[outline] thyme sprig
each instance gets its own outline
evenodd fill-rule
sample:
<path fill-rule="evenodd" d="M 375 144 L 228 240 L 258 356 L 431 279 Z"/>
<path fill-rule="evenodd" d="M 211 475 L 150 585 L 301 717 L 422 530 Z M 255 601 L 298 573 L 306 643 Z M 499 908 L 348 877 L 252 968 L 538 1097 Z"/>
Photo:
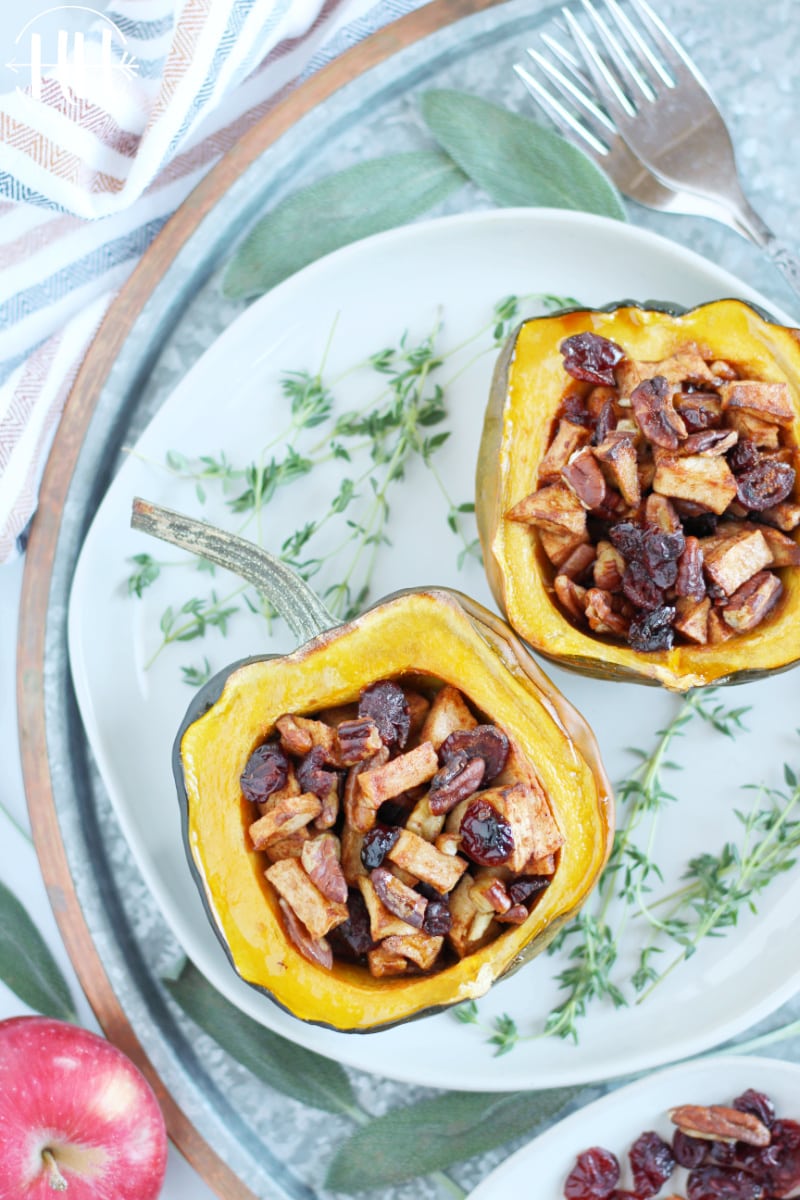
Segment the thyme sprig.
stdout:
<path fill-rule="evenodd" d="M 420 462 L 431 474 L 442 500 L 441 522 L 458 540 L 457 565 L 480 555 L 472 501 L 460 502 L 451 495 L 436 459 L 449 438 L 447 394 L 454 380 L 480 356 L 494 350 L 520 316 L 534 306 L 548 310 L 572 304 L 572 299 L 549 295 L 504 298 L 495 305 L 485 326 L 445 354 L 440 348 L 442 319 L 439 313 L 429 334 L 415 341 L 405 332 L 394 345 L 385 346 L 329 381 L 324 376 L 333 329 L 318 369 L 285 370 L 280 379 L 281 402 L 273 407 L 285 413 L 283 425 L 248 463 L 237 462 L 225 451 L 191 457 L 174 448 L 167 453 L 164 467 L 174 479 L 192 486 L 197 500 L 204 505 L 212 496 L 241 521 L 236 530 L 264 545 L 264 513 L 278 492 L 306 480 L 326 463 L 342 463 L 335 490 L 319 507 L 320 516 L 312 516 L 284 537 L 277 555 L 316 587 L 334 615 L 348 620 L 364 608 L 383 552 L 390 544 L 389 528 L 394 495 L 414 462 Z M 160 617 L 160 639 L 150 659 L 151 664 L 169 644 L 203 639 L 212 628 L 225 635 L 231 620 L 242 611 L 261 612 L 270 623 L 277 615 L 250 586 L 241 585 L 222 597 L 213 589 L 169 606 Z M 143 552 L 130 559 L 133 568 L 127 580 L 128 594 L 140 598 L 172 565 Z M 346 380 L 365 370 L 380 385 L 361 408 L 343 411 L 335 396 Z M 181 668 L 184 681 L 196 687 L 210 676 L 211 667 L 207 659 Z M 212 565 L 195 559 L 194 568 L 214 572 Z"/>
<path fill-rule="evenodd" d="M 567 963 L 555 977 L 564 997 L 549 1013 L 541 1030 L 524 1036 L 508 1013 L 496 1018 L 485 1031 L 497 1054 L 507 1053 L 520 1042 L 550 1035 L 579 1042 L 579 1024 L 595 1001 L 605 1001 L 618 1008 L 643 999 L 684 960 L 692 955 L 705 937 L 718 936 L 735 924 L 742 907 L 754 909 L 754 897 L 778 874 L 790 868 L 800 843 L 800 786 L 792 769 L 785 767 L 785 781 L 792 792 L 757 787 L 758 802 L 748 814 L 736 813 L 744 829 L 741 845 L 729 840 L 717 856 L 706 852 L 688 861 L 684 886 L 653 902 L 651 893 L 664 881 L 655 854 L 659 815 L 678 800 L 666 781 L 669 774 L 682 769 L 669 755 L 692 721 L 701 720 L 720 734 L 731 739 L 745 728 L 746 706 L 730 707 L 720 701 L 714 688 L 689 693 L 666 726 L 657 732 L 652 750 L 630 749 L 639 763 L 617 789 L 621 819 L 608 862 L 593 897 L 577 917 L 556 936 L 549 950 L 567 952 Z M 647 920 L 653 933 L 640 953 L 638 966 L 630 978 L 621 973 L 619 961 L 630 918 Z M 457 1009 L 458 1019 L 481 1026 L 478 1008 L 475 1004 Z M 659 971 L 658 961 L 671 941 L 679 944 L 682 952 Z M 664 916 L 655 911 L 664 906 Z"/>
<path fill-rule="evenodd" d="M 729 840 L 717 854 L 704 853 L 692 858 L 683 877 L 688 881 L 683 887 L 656 902 L 645 914 L 656 930 L 669 936 L 683 949 L 657 977 L 651 980 L 639 999 L 639 1003 L 683 961 L 692 956 L 703 938 L 715 936 L 736 925 L 741 910 L 757 911 L 755 899 L 773 880 L 793 868 L 800 845 L 800 783 L 795 772 L 788 764 L 784 764 L 785 789 L 747 784 L 744 789 L 755 793 L 755 800 L 748 811 L 734 810 L 743 831 L 741 845 Z M 661 919 L 656 916 L 654 909 L 666 905 L 667 915 Z"/>

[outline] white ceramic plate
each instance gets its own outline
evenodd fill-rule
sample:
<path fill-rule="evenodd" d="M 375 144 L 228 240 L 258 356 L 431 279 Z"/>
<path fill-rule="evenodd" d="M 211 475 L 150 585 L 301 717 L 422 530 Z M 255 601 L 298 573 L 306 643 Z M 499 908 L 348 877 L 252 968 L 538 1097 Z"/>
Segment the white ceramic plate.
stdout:
<path fill-rule="evenodd" d="M 800 887 L 796 872 L 776 880 L 761 900 L 758 920 L 746 915 L 727 937 L 707 943 L 642 1005 L 620 1010 L 598 1005 L 583 1025 L 579 1047 L 554 1039 L 526 1040 L 502 1060 L 494 1058 L 482 1028 L 462 1026 L 449 1013 L 370 1036 L 354 1037 L 299 1023 L 235 976 L 205 917 L 184 856 L 170 764 L 173 736 L 191 696 L 178 667 L 208 654 L 215 669 L 249 654 L 291 648 L 283 626 L 270 638 L 258 618 L 236 618 L 227 637 L 172 647 L 145 669 L 158 638 L 158 617 L 168 604 L 180 604 L 204 578 L 168 570 L 137 602 L 126 596 L 127 557 L 146 550 L 163 559 L 180 557 L 128 529 L 133 495 L 220 519 L 210 503 L 202 509 L 192 489 L 159 467 L 170 448 L 191 455 L 224 451 L 241 462 L 286 424 L 278 378 L 286 369 L 317 369 L 327 352 L 326 378 L 335 378 L 365 356 L 395 342 L 406 328 L 414 339 L 430 332 L 441 306 L 445 350 L 485 326 L 495 302 L 511 293 L 555 292 L 594 306 L 625 297 L 667 299 L 686 305 L 731 295 L 760 300 L 748 287 L 707 261 L 643 230 L 588 215 L 540 210 L 509 210 L 463 215 L 411 226 L 356 244 L 302 271 L 248 309 L 210 348 L 165 403 L 114 480 L 87 537 L 75 576 L 69 615 L 70 655 L 78 699 L 93 752 L 133 853 L 166 918 L 187 953 L 218 989 L 255 1018 L 290 1038 L 351 1065 L 411 1081 L 460 1089 L 510 1089 L 588 1081 L 646 1069 L 708 1048 L 751 1024 L 785 1001 L 800 985 L 800 960 L 791 951 Z M 789 673 L 736 691 L 736 702 L 757 705 L 750 734 L 731 744 L 706 728 L 691 729 L 680 750 L 688 770 L 674 781 L 681 798 L 662 818 L 656 852 L 667 882 L 677 879 L 691 854 L 720 845 L 738 830 L 732 807 L 745 803 L 738 786 L 755 778 L 779 785 L 782 763 L 795 755 L 797 677 Z M 408 585 L 450 584 L 492 604 L 480 564 L 455 565 L 460 545 L 446 527 L 446 510 L 430 473 L 416 463 L 392 504 L 391 546 L 381 551 L 374 597 Z M 657 690 L 586 679 L 546 668 L 596 728 L 612 780 L 623 778 L 633 763 L 625 747 L 653 744 L 654 733 L 675 709 L 675 699 Z M 452 438 L 436 455 L 439 469 L 455 503 L 472 499 L 475 458 L 494 357 L 484 353 L 447 390 Z M 493 990 L 480 1006 L 482 1022 L 508 1011 L 524 1036 L 535 1035 L 558 996 L 554 975 L 564 962 L 545 956 Z M 342 464 L 332 463 L 331 473 L 280 491 L 268 510 L 270 548 L 328 505 Z M 370 397 L 361 374 L 342 382 L 343 404 L 352 408 Z M 630 937 L 621 967 L 635 966 L 639 944 Z"/>
<path fill-rule="evenodd" d="M 629 1148 L 642 1132 L 653 1130 L 669 1142 L 676 1128 L 666 1116 L 668 1109 L 684 1104 L 708 1105 L 713 1103 L 727 1105 L 749 1088 L 766 1093 L 773 1101 L 779 1117 L 800 1120 L 800 1066 L 763 1057 L 716 1056 L 660 1071 L 615 1091 L 564 1119 L 525 1146 L 483 1180 L 468 1200 L 496 1200 L 500 1197 L 536 1195 L 544 1200 L 559 1200 L 563 1195 L 563 1185 L 579 1154 L 593 1146 L 602 1146 L 616 1155 L 622 1167 L 620 1188 L 632 1187 L 628 1159 Z M 686 1170 L 678 1168 L 659 1194 L 685 1193 Z"/>

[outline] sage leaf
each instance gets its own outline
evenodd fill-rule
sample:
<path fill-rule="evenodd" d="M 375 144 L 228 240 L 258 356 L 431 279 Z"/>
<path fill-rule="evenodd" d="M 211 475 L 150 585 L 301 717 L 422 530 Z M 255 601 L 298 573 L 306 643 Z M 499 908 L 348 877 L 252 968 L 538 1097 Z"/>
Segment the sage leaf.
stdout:
<path fill-rule="evenodd" d="M 67 1021 L 75 1021 L 77 1018 L 69 987 L 47 945 L 23 905 L 4 884 L 0 883 L 0 978 L 27 1005 L 43 1015 Z"/>
<path fill-rule="evenodd" d="M 329 1167 L 325 1183 L 327 1188 L 348 1193 L 398 1184 L 413 1178 L 435 1172 L 528 1134 L 555 1118 L 578 1093 L 579 1088 L 561 1088 L 544 1091 L 509 1093 L 476 1093 L 452 1092 L 391 1111 L 370 1121 L 341 1145 Z"/>
<path fill-rule="evenodd" d="M 421 104 L 423 117 L 437 141 L 466 174 L 500 206 L 545 206 L 585 211 L 623 220 L 627 219 L 623 201 L 617 189 L 589 157 L 570 142 L 534 121 L 472 95 L 453 90 L 432 90 L 423 94 Z"/>
<path fill-rule="evenodd" d="M 222 289 L 230 299 L 252 298 L 262 294 L 298 270 L 334 250 L 369 235 L 402 225 L 428 211 L 466 181 L 464 174 L 448 156 L 436 150 L 396 154 L 369 160 L 334 174 L 288 197 L 258 222 L 239 247 L 225 273 Z"/>
<path fill-rule="evenodd" d="M 290 1042 L 269 1030 L 239 1010 L 214 989 L 192 963 L 187 961 L 176 980 L 163 980 L 171 996 L 186 1014 L 234 1059 L 275 1090 L 313 1108 L 358 1118 L 362 1117 L 348 1077 L 339 1064 Z"/>

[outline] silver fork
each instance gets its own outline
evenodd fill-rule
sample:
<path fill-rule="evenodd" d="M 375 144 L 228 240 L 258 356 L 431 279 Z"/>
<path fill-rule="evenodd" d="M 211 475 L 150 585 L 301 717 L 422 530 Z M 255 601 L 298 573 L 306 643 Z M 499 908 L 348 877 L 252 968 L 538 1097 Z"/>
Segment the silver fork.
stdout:
<path fill-rule="evenodd" d="M 638 199 L 625 184 L 625 176 L 637 183 L 630 160 L 638 160 L 650 178 L 639 190 L 659 184 L 668 191 L 655 206 L 672 211 L 691 211 L 721 219 L 764 250 L 795 291 L 800 295 L 800 261 L 765 223 L 742 194 L 729 132 L 704 80 L 685 52 L 644 0 L 629 0 L 646 33 L 646 38 L 615 0 L 605 0 L 606 20 L 590 0 L 581 0 L 581 5 L 603 48 L 599 50 L 569 8 L 562 9 L 565 23 L 583 59 L 584 73 L 567 53 L 559 59 L 573 77 L 542 63 L 542 55 L 530 52 L 563 99 L 568 98 L 582 110 L 578 120 L 561 105 L 562 129 L 566 111 L 572 135 L 582 139 L 582 147 L 597 157 L 596 143 L 601 140 L 607 152 L 602 164 L 624 192 Z M 532 77 L 519 68 L 522 79 L 537 98 L 543 100 L 539 86 L 530 88 Z M 552 118 L 553 95 L 546 107 Z M 692 197 L 692 209 L 685 206 L 686 197 Z M 548 39 L 551 52 L 557 44 Z"/>
<path fill-rule="evenodd" d="M 595 160 L 626 196 L 647 207 L 677 214 L 700 215 L 718 220 L 741 232 L 740 228 L 728 211 L 715 202 L 665 186 L 631 151 L 607 115 L 592 99 L 592 84 L 581 69 L 578 61 L 564 45 L 544 32 L 539 35 L 556 63 L 531 48 L 527 51 L 546 79 L 547 85 L 520 64 L 515 64 L 514 69 L 526 88 L 564 135 L 579 143 L 582 151 Z M 565 28 L 561 33 L 569 37 Z"/>

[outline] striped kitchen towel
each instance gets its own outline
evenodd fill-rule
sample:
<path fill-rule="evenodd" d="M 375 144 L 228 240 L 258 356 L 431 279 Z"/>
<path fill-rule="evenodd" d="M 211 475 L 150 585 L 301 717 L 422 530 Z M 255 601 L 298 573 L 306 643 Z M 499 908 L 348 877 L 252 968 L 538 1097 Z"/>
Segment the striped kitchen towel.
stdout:
<path fill-rule="evenodd" d="M 420 0 L 154 0 L 119 0 L 111 7 L 64 5 L 26 23 L 23 5 L 15 44 L 0 48 L 18 86 L 0 94 L 0 562 L 14 557 L 36 504 L 36 494 L 47 452 L 76 371 L 112 298 L 166 220 L 221 155 L 301 79 L 368 34 L 420 4 Z"/>

